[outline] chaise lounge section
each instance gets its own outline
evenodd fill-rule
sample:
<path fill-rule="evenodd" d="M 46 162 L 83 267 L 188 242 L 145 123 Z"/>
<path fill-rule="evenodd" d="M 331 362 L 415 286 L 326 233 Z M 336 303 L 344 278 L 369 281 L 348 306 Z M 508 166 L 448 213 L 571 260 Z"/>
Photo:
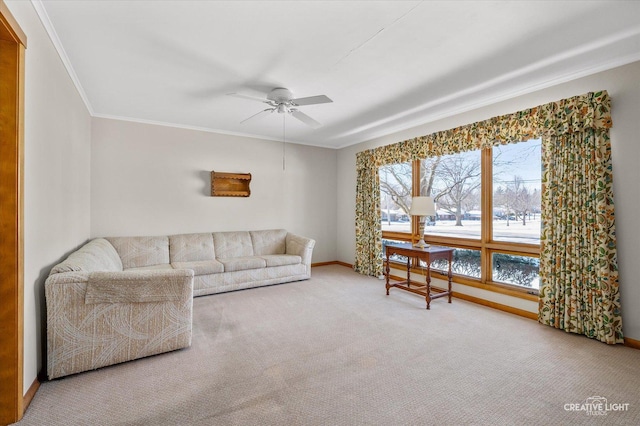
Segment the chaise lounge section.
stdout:
<path fill-rule="evenodd" d="M 191 346 L 193 297 L 261 286 L 309 279 L 311 274 L 311 255 L 316 241 L 279 229 L 271 230 L 203 233 L 165 236 L 97 238 L 89 242 L 52 269 L 45 283 L 45 293 L 47 309 L 47 372 L 50 379 Z"/>

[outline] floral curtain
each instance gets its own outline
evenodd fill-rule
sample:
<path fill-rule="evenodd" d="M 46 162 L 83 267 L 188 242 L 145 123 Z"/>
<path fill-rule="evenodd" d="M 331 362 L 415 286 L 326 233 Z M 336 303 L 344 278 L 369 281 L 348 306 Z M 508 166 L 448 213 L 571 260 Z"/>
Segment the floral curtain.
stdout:
<path fill-rule="evenodd" d="M 379 177 L 378 168 L 375 164 L 373 150 L 357 153 L 356 161 L 357 165 L 356 212 L 356 255 L 354 265 L 354 270 L 365 275 L 380 276 L 382 272 L 382 238 L 381 223 Z"/>
<path fill-rule="evenodd" d="M 382 274 L 382 253 L 380 215 L 380 195 L 378 170 L 381 166 L 413 160 L 468 151 L 541 137 L 543 142 L 542 225 L 540 267 L 541 280 L 539 322 L 572 332 L 581 333 L 608 343 L 622 342 L 622 330 L 618 287 L 609 130 L 611 126 L 610 101 L 606 91 L 578 96 L 510 114 L 362 152 L 357 154 L 356 239 L 356 260 L 353 269 L 364 274 L 378 276 Z"/>
<path fill-rule="evenodd" d="M 539 322 L 570 332 L 583 334 L 609 344 L 623 343 L 618 276 L 612 181 L 611 147 L 608 130 L 611 125 L 609 101 L 605 94 L 594 94 L 589 102 L 578 105 L 564 105 L 547 109 L 547 131 L 543 141 L 542 206 L 542 222 L 540 274 Z M 574 113 L 575 107 L 584 112 L 578 114 Z"/>

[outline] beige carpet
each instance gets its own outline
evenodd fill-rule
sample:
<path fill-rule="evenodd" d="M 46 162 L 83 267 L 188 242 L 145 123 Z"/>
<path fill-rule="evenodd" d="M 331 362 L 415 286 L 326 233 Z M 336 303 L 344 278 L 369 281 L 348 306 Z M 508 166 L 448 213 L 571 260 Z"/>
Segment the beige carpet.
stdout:
<path fill-rule="evenodd" d="M 194 334 L 191 348 L 43 383 L 19 425 L 380 425 L 547 424 L 551 425 L 596 424 L 640 424 L 640 351 L 620 346 L 612 347 L 583 337 L 564 333 L 523 318 L 456 299 L 449 305 L 444 298 L 434 301 L 428 312 L 421 297 L 394 288 L 386 297 L 383 281 L 358 275 L 343 266 L 314 267 L 312 280 L 196 298 L 194 302 Z M 565 410 L 596 396 L 607 399 L 607 404 L 629 404 L 626 411 L 585 412 Z"/>

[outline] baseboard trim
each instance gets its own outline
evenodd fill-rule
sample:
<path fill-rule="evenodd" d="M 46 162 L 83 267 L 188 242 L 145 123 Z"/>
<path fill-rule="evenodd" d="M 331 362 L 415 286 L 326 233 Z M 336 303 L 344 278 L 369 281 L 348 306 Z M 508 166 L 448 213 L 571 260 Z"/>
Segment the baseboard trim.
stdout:
<path fill-rule="evenodd" d="M 628 347 L 636 349 L 640 349 L 640 341 L 638 340 L 633 339 L 625 337 L 624 340 L 624 346 L 628 346 Z"/>
<path fill-rule="evenodd" d="M 38 378 L 36 378 L 27 391 L 23 398 L 23 402 L 24 412 L 27 409 L 34 397 L 36 393 L 40 386 L 40 382 L 39 382 Z"/>
<path fill-rule="evenodd" d="M 318 267 L 332 265 L 337 264 L 337 261 L 330 261 L 328 262 L 323 262 L 313 263 L 312 262 L 311 267 Z"/>
<path fill-rule="evenodd" d="M 499 310 L 537 321 L 538 317 L 538 314 L 509 306 L 464 294 L 457 292 L 453 292 L 453 297 Z"/>
<path fill-rule="evenodd" d="M 352 265 L 349 264 L 344 262 L 339 261 L 335 260 L 337 261 L 322 262 L 314 263 L 311 264 L 312 267 L 318 267 L 332 265 L 338 265 L 347 267 L 352 268 Z"/>

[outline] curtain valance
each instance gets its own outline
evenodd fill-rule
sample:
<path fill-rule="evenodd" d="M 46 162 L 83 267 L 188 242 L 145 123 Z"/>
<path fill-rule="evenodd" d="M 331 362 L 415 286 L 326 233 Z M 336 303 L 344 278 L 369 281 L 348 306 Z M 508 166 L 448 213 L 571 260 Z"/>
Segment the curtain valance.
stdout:
<path fill-rule="evenodd" d="M 610 101 L 607 91 L 599 91 L 577 96 L 509 114 L 411 139 L 358 153 L 357 167 L 379 167 L 408 161 L 475 150 L 497 145 L 528 140 L 540 137 L 581 132 L 588 128 L 599 129 L 607 129 L 611 127 Z"/>

